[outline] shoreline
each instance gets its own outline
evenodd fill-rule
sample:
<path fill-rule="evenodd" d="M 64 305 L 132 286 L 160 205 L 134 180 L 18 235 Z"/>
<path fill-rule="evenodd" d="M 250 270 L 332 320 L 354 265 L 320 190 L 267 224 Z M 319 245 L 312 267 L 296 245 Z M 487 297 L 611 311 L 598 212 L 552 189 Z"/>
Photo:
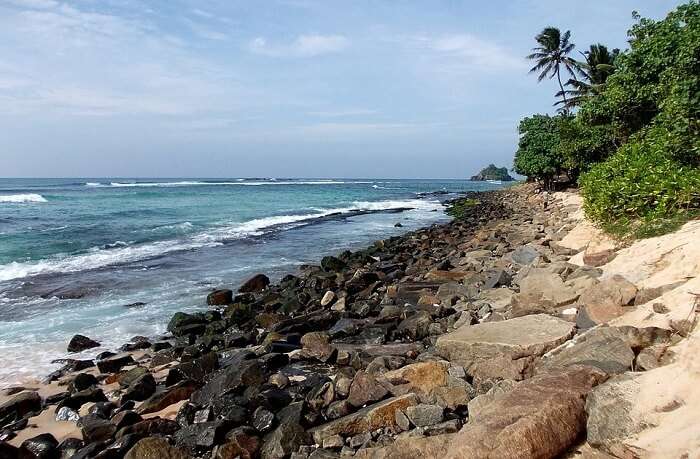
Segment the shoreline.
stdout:
<path fill-rule="evenodd" d="M 366 249 L 324 257 L 318 265 L 307 265 L 273 285 L 263 273 L 253 277 L 238 289 L 219 289 L 207 296 L 207 312 L 175 314 L 168 325 L 169 336 L 152 339 L 136 336 L 117 353 L 92 362 L 73 361 L 52 375 L 50 384 L 40 384 L 17 394 L 6 388 L 0 398 L 0 418 L 15 417 L 10 429 L 0 427 L 0 450 L 40 443 L 54 450 L 80 452 L 78 457 L 146 457 L 150 449 L 172 449 L 173 457 L 261 457 L 265 458 L 408 457 L 406 450 L 426 457 L 477 457 L 508 452 L 498 425 L 503 412 L 523 410 L 523 431 L 513 425 L 507 441 L 526 441 L 535 432 L 557 439 L 550 444 L 532 446 L 534 457 L 553 457 L 573 448 L 591 448 L 578 440 L 587 429 L 580 416 L 596 417 L 596 411 L 577 402 L 626 372 L 639 368 L 641 355 L 648 371 L 670 361 L 666 349 L 680 341 L 670 333 L 658 332 L 653 339 L 629 332 L 612 325 L 676 288 L 627 281 L 605 271 L 609 262 L 624 272 L 624 249 L 591 228 L 582 218 L 579 199 L 570 193 L 534 194 L 532 185 L 521 185 L 497 191 L 467 193 L 460 218 L 376 242 Z M 540 425 L 535 419 L 565 416 L 562 426 Z M 496 439 L 496 451 L 482 443 L 485 436 Z M 594 444 L 610 454 L 612 441 Z M 561 411 L 568 402 L 577 406 L 563 415 Z"/>

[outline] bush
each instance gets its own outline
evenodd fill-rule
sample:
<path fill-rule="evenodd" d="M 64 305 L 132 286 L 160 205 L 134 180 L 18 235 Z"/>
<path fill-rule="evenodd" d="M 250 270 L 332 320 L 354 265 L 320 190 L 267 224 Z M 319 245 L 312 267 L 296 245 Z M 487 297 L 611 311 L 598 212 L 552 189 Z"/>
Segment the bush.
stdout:
<path fill-rule="evenodd" d="M 664 142 L 645 141 L 632 140 L 607 160 L 594 166 L 580 178 L 581 190 L 584 200 L 584 209 L 588 216 L 601 223 L 607 230 L 620 236 L 633 235 L 640 237 L 649 236 L 670 230 L 684 221 L 695 216 L 700 205 L 700 169 L 680 163 L 664 151 Z"/>
<path fill-rule="evenodd" d="M 518 147 L 514 160 L 514 172 L 544 182 L 546 188 L 551 188 L 552 179 L 561 172 L 562 164 L 562 158 L 557 149 L 560 142 L 558 123 L 560 118 L 537 114 L 521 120 L 519 126 L 520 137 Z"/>

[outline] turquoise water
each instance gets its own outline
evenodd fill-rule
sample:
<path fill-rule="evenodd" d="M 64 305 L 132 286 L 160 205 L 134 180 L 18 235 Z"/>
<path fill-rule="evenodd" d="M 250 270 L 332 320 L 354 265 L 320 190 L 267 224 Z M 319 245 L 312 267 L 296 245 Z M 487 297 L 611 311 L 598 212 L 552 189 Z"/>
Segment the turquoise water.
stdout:
<path fill-rule="evenodd" d="M 121 344 L 134 335 L 152 336 L 163 332 L 169 316 L 175 311 L 202 308 L 207 291 L 220 286 L 235 287 L 249 275 L 262 271 L 274 279 L 294 270 L 301 263 L 317 262 L 322 255 L 364 246 L 377 239 L 395 235 L 446 219 L 441 202 L 460 191 L 492 189 L 500 185 L 481 182 L 432 180 L 276 179 L 0 179 L 0 386 L 44 375 L 57 367 L 51 360 L 67 356 L 65 347 L 72 334 L 83 333 L 103 343 L 104 348 L 84 352 L 83 358 Z M 125 306 L 137 302 L 147 303 L 138 307 Z"/>

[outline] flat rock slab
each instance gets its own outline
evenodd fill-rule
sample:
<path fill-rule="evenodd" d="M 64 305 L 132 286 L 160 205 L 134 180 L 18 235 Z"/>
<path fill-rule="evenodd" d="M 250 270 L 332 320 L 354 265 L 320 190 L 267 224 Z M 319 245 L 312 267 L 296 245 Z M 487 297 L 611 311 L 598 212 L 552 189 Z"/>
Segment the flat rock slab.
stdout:
<path fill-rule="evenodd" d="M 552 303 L 555 307 L 567 305 L 575 302 L 578 297 L 577 293 L 570 287 L 566 285 L 559 275 L 551 272 L 543 268 L 531 268 L 527 272 L 519 281 L 521 295 L 528 296 L 540 296 L 545 300 Z"/>
<path fill-rule="evenodd" d="M 569 339 L 574 335 L 575 329 L 574 324 L 545 314 L 535 314 L 498 322 L 491 322 L 474 325 L 465 325 L 454 331 L 438 338 L 436 346 L 438 354 L 454 363 L 468 367 L 485 360 L 496 358 L 503 358 L 512 360 L 541 355 Z"/>
<path fill-rule="evenodd" d="M 585 333 L 566 343 L 543 358 L 538 368 L 538 373 L 556 367 L 564 367 L 576 364 L 584 364 L 594 366 L 609 374 L 619 374 L 631 369 L 634 360 L 635 354 L 625 338 L 625 334 L 617 328 L 611 327 L 597 327 Z"/>
<path fill-rule="evenodd" d="M 419 402 L 418 398 L 414 393 L 392 398 L 369 406 L 349 415 L 314 428 L 310 429 L 309 433 L 313 435 L 314 441 L 319 444 L 322 444 L 324 439 L 336 435 L 351 436 L 366 432 L 372 431 L 379 428 L 396 426 L 395 413 L 398 410 L 403 410 L 409 406 L 416 406 Z"/>

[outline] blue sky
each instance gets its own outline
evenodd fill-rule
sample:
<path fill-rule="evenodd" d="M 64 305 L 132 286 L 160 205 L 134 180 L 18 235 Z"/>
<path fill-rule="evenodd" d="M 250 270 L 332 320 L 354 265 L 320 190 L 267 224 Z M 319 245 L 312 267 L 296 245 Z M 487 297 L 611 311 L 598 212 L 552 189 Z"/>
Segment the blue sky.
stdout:
<path fill-rule="evenodd" d="M 385 1 L 279 0 L 261 1 L 0 0 L 0 176 L 236 177 L 241 176 L 299 177 L 393 177 L 464 178 L 491 162 L 511 167 L 517 140 L 517 121 L 526 114 L 552 111 L 554 81 L 537 84 L 525 59 L 536 33 L 548 24 L 570 30 L 579 50 L 595 42 L 624 48 L 632 10 L 657 19 L 682 2 L 666 0 L 597 0 L 566 2 L 549 0 L 489 1 Z"/>

